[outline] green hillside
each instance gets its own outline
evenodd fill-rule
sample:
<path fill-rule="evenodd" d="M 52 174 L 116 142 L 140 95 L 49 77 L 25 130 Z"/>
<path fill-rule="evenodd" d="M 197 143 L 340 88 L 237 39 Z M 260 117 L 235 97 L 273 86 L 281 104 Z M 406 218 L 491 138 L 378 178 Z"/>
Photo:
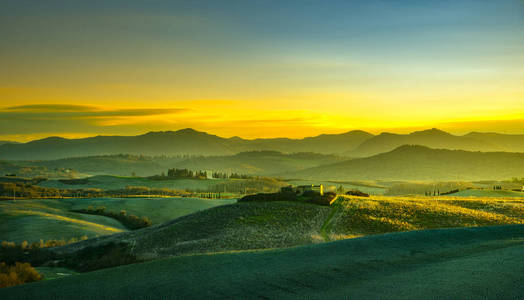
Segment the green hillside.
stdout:
<path fill-rule="evenodd" d="M 332 299 L 336 298 L 375 299 L 418 299 L 430 297 L 437 299 L 518 299 L 522 295 L 524 259 L 524 225 L 514 226 L 465 228 L 408 232 L 372 236 L 290 249 L 178 257 L 119 267 L 9 288 L 0 289 L 0 298 L 5 299 L 119 299 L 142 298 L 223 299 L 242 298 L 283 299 Z"/>
<path fill-rule="evenodd" d="M 133 174 L 140 176 L 150 176 L 160 174 L 170 168 L 185 168 L 193 170 L 209 170 L 228 173 L 248 174 L 261 176 L 270 175 L 276 172 L 290 172 L 343 160 L 343 158 L 332 155 L 326 155 L 314 153 L 299 153 L 285 154 L 275 151 L 252 151 L 248 152 L 242 152 L 234 155 L 222 156 L 195 157 L 185 158 L 181 156 L 169 157 L 159 157 L 128 155 L 113 155 L 78 157 L 54 160 L 34 161 L 0 161 L 0 174 L 16 174 L 20 176 L 31 177 L 42 176 L 50 178 L 59 178 L 78 177 L 90 175 L 108 175 L 129 176 Z"/>
<path fill-rule="evenodd" d="M 149 176 L 159 174 L 165 171 L 183 159 L 182 157 L 158 157 L 127 155 L 106 155 L 104 156 L 93 156 L 68 158 L 56 160 L 42 161 L 24 161 L 10 162 L 22 166 L 34 166 L 46 168 L 49 172 L 55 169 L 68 169 L 76 171 L 82 174 L 97 175 L 108 175 L 129 176 L 134 173 L 139 176 Z"/>
<path fill-rule="evenodd" d="M 126 210 L 128 214 L 134 214 L 138 216 L 147 216 L 154 224 L 158 224 L 205 209 L 220 205 L 233 203 L 237 200 L 214 200 L 191 198 L 154 198 L 150 199 L 142 198 L 96 198 L 92 199 L 52 199 L 5 201 L 0 201 L 0 217 L 2 221 L 0 225 L 0 239 L 19 243 L 23 241 L 33 242 L 41 240 L 79 238 L 84 235 L 92 237 L 116 233 L 127 230 L 123 225 L 114 219 L 102 216 L 83 214 L 70 211 L 72 210 L 86 209 L 91 205 L 95 207 L 105 206 L 107 211 L 121 212 L 119 210 Z"/>
<path fill-rule="evenodd" d="M 0 240 L 9 241 L 19 243 L 24 241 L 33 242 L 37 242 L 41 239 L 45 241 L 53 239 L 58 240 L 63 239 L 67 241 L 72 238 L 79 238 L 85 235 L 89 238 L 121 232 L 128 230 L 121 223 L 113 219 L 101 216 L 78 214 L 80 213 L 69 212 L 70 205 L 59 200 L 20 200 L 18 201 L 0 201 L 0 217 L 2 221 L 0 224 Z"/>
<path fill-rule="evenodd" d="M 231 156 L 217 156 L 192 158 L 181 161 L 174 165 L 179 168 L 186 168 L 194 170 L 209 170 L 230 173 L 234 172 L 242 174 L 259 175 L 265 176 L 282 172 L 291 172 L 311 167 L 334 163 L 344 159 L 333 155 L 325 155 L 313 153 L 302 153 L 284 154 L 280 152 L 272 151 L 253 151 L 249 152 L 244 152 Z"/>
<path fill-rule="evenodd" d="M 452 194 L 452 196 L 473 197 L 524 197 L 524 192 L 512 191 L 504 190 L 500 190 L 478 189 L 466 189 Z"/>
<path fill-rule="evenodd" d="M 426 147 L 405 145 L 387 153 L 379 154 L 371 157 L 351 160 L 290 173 L 284 173 L 279 175 L 289 178 L 297 178 L 323 180 L 416 180 L 441 181 L 505 180 L 521 176 L 524 169 L 524 153 L 488 152 L 473 152 L 458 150 L 431 149 Z"/>
<path fill-rule="evenodd" d="M 206 190 L 211 186 L 219 184 L 226 181 L 225 179 L 216 179 L 211 180 L 205 179 L 185 179 L 163 180 L 154 180 L 144 177 L 126 177 L 106 175 L 99 175 L 97 176 L 89 177 L 85 183 L 79 184 L 71 184 L 58 180 L 47 180 L 39 183 L 40 186 L 47 187 L 66 189 L 96 188 L 100 189 L 109 190 L 124 189 L 128 186 L 144 186 L 152 188 L 159 188 L 196 190 Z"/>
<path fill-rule="evenodd" d="M 503 200 L 495 198 L 489 201 L 479 198 L 441 197 L 437 199 L 426 197 L 396 197 L 374 196 L 366 198 L 339 196 L 338 200 L 330 207 L 294 202 L 244 202 L 207 209 L 159 225 L 138 230 L 111 235 L 60 248 L 52 249 L 58 260 L 76 257 L 78 253 L 86 253 L 84 263 L 93 259 L 87 255 L 100 249 L 116 247 L 120 253 L 127 253 L 136 261 L 141 261 L 179 255 L 228 251 L 265 249 L 290 247 L 367 235 L 404 231 L 456 227 L 485 226 L 509 224 L 524 224 L 524 201 L 516 198 Z"/>

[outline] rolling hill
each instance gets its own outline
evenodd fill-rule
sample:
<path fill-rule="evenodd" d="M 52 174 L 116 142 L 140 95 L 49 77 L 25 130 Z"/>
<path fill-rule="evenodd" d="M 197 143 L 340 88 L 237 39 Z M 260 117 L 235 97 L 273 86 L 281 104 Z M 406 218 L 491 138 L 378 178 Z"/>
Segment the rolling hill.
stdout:
<path fill-rule="evenodd" d="M 179 168 L 186 168 L 194 170 L 209 170 L 229 173 L 233 172 L 243 174 L 268 176 L 285 170 L 296 171 L 308 168 L 332 163 L 345 160 L 343 158 L 332 155 L 327 155 L 312 153 L 301 153 L 285 154 L 275 151 L 251 151 L 249 152 L 244 152 L 231 156 L 222 156 L 200 157 L 191 158 L 178 162 L 173 165 Z"/>
<path fill-rule="evenodd" d="M 84 270 L 90 262 L 99 260 L 99 249 L 104 249 L 105 255 L 110 256 L 115 251 L 123 255 L 128 255 L 134 261 L 142 261 L 182 255 L 244 250 L 283 248 L 360 236 L 391 232 L 466 226 L 485 226 L 524 223 L 522 212 L 522 200 L 509 200 L 497 199 L 496 205 L 482 200 L 461 200 L 455 197 L 439 197 L 439 199 L 373 196 L 369 198 L 356 198 L 339 196 L 332 207 L 296 202 L 243 202 L 218 206 L 178 218 L 152 227 L 105 236 L 58 248 L 52 248 L 54 261 L 60 261 L 78 270 Z M 118 265 L 118 259 L 111 260 Z M 81 261 L 76 261 L 77 257 L 82 257 Z"/>
<path fill-rule="evenodd" d="M 236 298 L 286 299 L 341 299 L 345 298 L 366 299 L 418 299 L 431 297 L 437 299 L 519 299 L 522 295 L 524 258 L 521 254 L 524 250 L 524 225 L 429 230 L 378 235 L 301 247 L 263 251 L 183 256 L 118 267 L 8 288 L 0 289 L 1 299 L 118 299 L 141 298 L 227 299 Z"/>
<path fill-rule="evenodd" d="M 58 240 L 62 239 L 79 238 L 85 234 L 89 238 L 128 230 L 119 221 L 105 216 L 92 215 L 75 212 L 75 210 L 84 209 L 91 205 L 95 207 L 105 206 L 108 211 L 120 212 L 123 208 L 127 213 L 139 216 L 147 216 L 155 225 L 214 206 L 234 203 L 237 200 L 215 200 L 192 198 L 156 198 L 152 199 L 142 198 L 93 198 L 89 199 L 42 199 L 15 201 L 0 201 L 0 240 L 20 243 L 25 240 L 30 243 L 39 241 L 41 239 L 45 240 L 54 239 Z"/>
<path fill-rule="evenodd" d="M 20 176 L 44 176 L 49 178 L 73 176 L 74 177 L 90 175 L 105 175 L 130 176 L 134 173 L 138 176 L 149 176 L 159 174 L 166 171 L 168 168 L 176 166 L 176 163 L 185 160 L 181 157 L 156 157 L 121 154 L 119 155 L 104 155 L 96 156 L 76 157 L 53 160 L 31 161 L 0 161 L 0 172 L 8 173 L 6 172 L 14 173 Z"/>
<path fill-rule="evenodd" d="M 301 139 L 290 139 L 286 138 L 246 140 L 238 137 L 224 138 L 191 129 L 183 129 L 178 131 L 152 132 L 136 136 L 100 136 L 78 139 L 68 139 L 57 137 L 51 137 L 20 144 L 8 144 L 0 145 L 0 158 L 11 160 L 48 160 L 72 157 L 118 154 L 128 154 L 158 156 L 191 155 L 232 155 L 244 151 L 267 150 L 280 151 L 288 153 L 299 152 L 315 152 L 327 154 L 341 153 L 354 148 L 373 135 L 362 131 L 353 131 L 342 134 L 324 135 Z"/>
<path fill-rule="evenodd" d="M 0 140 L 0 145 L 9 144 L 19 144 L 18 142 L 10 141 Z"/>
<path fill-rule="evenodd" d="M 134 173 L 139 176 L 147 176 L 156 175 L 166 172 L 168 168 L 187 168 L 193 170 L 206 170 L 263 176 L 269 175 L 279 172 L 289 172 L 344 160 L 343 158 L 337 156 L 312 153 L 299 153 L 285 154 L 275 151 L 251 151 L 249 152 L 242 152 L 234 155 L 198 157 L 156 157 L 132 155 L 112 155 L 77 157 L 54 160 L 32 161 L 0 161 L 0 174 L 7 174 L 11 173 L 28 177 L 43 176 L 52 178 L 57 177 L 96 175 L 105 175 L 109 174 L 121 176 L 129 176 Z"/>
<path fill-rule="evenodd" d="M 490 151 L 524 152 L 524 135 L 509 135 L 494 133 L 472 133 L 462 136 L 453 135 L 449 133 L 433 128 L 428 130 L 418 131 L 408 134 L 404 134 L 382 133 L 365 141 L 355 149 L 345 152 L 346 155 L 354 157 L 366 157 L 390 151 L 402 145 L 418 145 L 440 149 L 475 151 L 481 151 L 485 152 Z"/>
<path fill-rule="evenodd" d="M 501 150 L 511 152 L 524 152 L 524 134 L 511 134 L 489 133 L 472 132 L 463 136 L 485 142 L 493 145 L 497 145 Z"/>
<path fill-rule="evenodd" d="M 524 171 L 524 153 L 490 152 L 475 152 L 459 150 L 432 149 L 424 146 L 405 145 L 397 148 L 392 151 L 365 158 L 355 159 L 324 166 L 311 168 L 291 173 L 283 173 L 279 175 L 286 178 L 295 178 L 325 180 L 433 180 L 437 181 L 456 180 L 470 181 L 475 180 L 503 180 L 515 177 L 521 177 Z"/>

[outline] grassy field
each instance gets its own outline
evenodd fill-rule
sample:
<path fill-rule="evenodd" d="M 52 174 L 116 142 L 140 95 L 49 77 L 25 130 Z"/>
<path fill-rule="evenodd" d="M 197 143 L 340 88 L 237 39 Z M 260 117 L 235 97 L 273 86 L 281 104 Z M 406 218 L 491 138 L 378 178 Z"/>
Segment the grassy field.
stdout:
<path fill-rule="evenodd" d="M 65 268 L 51 267 L 37 267 L 36 270 L 43 276 L 43 280 L 51 280 L 69 276 L 74 275 L 79 273 L 75 271 L 70 269 Z"/>
<path fill-rule="evenodd" d="M 188 198 L 94 198 L 92 199 L 51 199 L 4 201 L 0 201 L 0 239 L 19 243 L 25 240 L 29 242 L 52 239 L 62 239 L 79 238 L 84 235 L 91 237 L 100 236 L 125 231 L 125 227 L 118 221 L 104 216 L 91 215 L 69 212 L 73 210 L 85 208 L 91 205 L 95 207 L 105 206 L 107 211 L 120 212 L 123 208 L 129 214 L 134 214 L 140 216 L 147 216 L 156 225 L 197 211 L 224 204 L 233 203 L 237 200 L 215 200 Z"/>
<path fill-rule="evenodd" d="M 524 192 L 511 191 L 507 190 L 501 190 L 479 189 L 469 189 L 467 190 L 463 190 L 456 193 L 452 194 L 452 196 L 456 196 L 459 197 L 459 196 L 466 197 L 524 197 Z"/>
<path fill-rule="evenodd" d="M 210 186 L 222 183 L 228 181 L 221 179 L 212 180 L 202 179 L 187 179 L 165 180 L 152 180 L 145 177 L 129 177 L 105 175 L 99 175 L 97 176 L 89 177 L 87 184 L 78 184 L 72 185 L 63 183 L 58 180 L 48 180 L 40 183 L 39 186 L 64 189 L 73 188 L 77 189 L 84 188 L 95 188 L 107 190 L 123 189 L 129 186 L 144 186 L 152 188 L 158 188 L 198 190 L 207 190 Z"/>
<path fill-rule="evenodd" d="M 124 299 L 136 298 L 227 299 L 235 298 L 286 299 L 428 299 L 521 299 L 524 282 L 524 225 L 467 228 L 419 231 L 378 235 L 295 248 L 263 251 L 184 256 L 124 266 L 14 287 L 0 290 L 0 298 L 8 300 L 13 299 Z"/>
<path fill-rule="evenodd" d="M 336 212 L 331 221 L 331 231 L 327 233 L 334 239 L 346 236 L 357 236 L 382 233 L 426 229 L 460 227 L 483 226 L 511 224 L 524 224 L 524 199 L 516 198 L 470 198 L 446 196 L 432 197 L 402 197 L 374 196 L 367 198 L 340 196 L 333 208 Z"/>
<path fill-rule="evenodd" d="M 404 231 L 460 227 L 470 227 L 513 224 L 524 224 L 524 199 L 516 198 L 492 198 L 488 199 L 455 197 L 397 197 L 373 196 L 368 198 L 339 196 L 334 205 L 329 207 L 303 203 L 283 202 L 244 202 L 216 207 L 179 218 L 163 224 L 135 231 L 116 234 L 52 250 L 58 255 L 72 255 L 89 247 L 93 249 L 119 244 L 122 251 L 131 255 L 138 261 L 181 255 L 230 251 L 281 248 L 312 244 L 369 235 Z"/>
<path fill-rule="evenodd" d="M 17 201 L 0 201 L 0 218 L 3 220 L 0 224 L 0 240 L 10 241 L 19 243 L 23 241 L 36 242 L 40 240 L 61 239 L 68 240 L 72 238 L 79 238 L 85 235 L 90 238 L 125 231 L 125 227 L 116 220 L 102 216 L 86 215 L 68 212 L 68 206 L 63 204 L 58 200 L 21 200 Z"/>

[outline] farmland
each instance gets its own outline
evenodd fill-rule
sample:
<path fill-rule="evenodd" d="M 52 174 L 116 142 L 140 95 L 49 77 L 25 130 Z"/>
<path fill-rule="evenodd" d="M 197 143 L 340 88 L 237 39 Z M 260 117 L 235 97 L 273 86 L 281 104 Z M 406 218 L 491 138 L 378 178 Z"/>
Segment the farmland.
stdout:
<path fill-rule="evenodd" d="M 331 245 L 331 242 L 371 237 L 400 232 L 464 227 L 481 228 L 491 228 L 498 225 L 524 225 L 524 199 L 512 197 L 489 198 L 445 196 L 428 197 L 424 196 L 385 196 L 375 195 L 364 197 L 338 195 L 331 207 L 299 202 L 238 202 L 234 200 L 171 198 L 117 198 L 21 200 L 0 202 L 0 212 L 6 221 L 0 228 L 1 239 L 19 243 L 24 240 L 31 242 L 41 239 L 69 239 L 86 235 L 90 239 L 60 247 L 46 249 L 47 261 L 38 260 L 36 265 L 52 278 L 64 277 L 59 270 L 71 270 L 69 274 L 105 269 L 109 272 L 119 265 L 129 265 L 129 272 L 134 272 L 132 267 L 157 269 L 156 260 L 170 259 L 168 263 L 178 267 L 178 261 L 170 258 L 189 256 L 199 261 L 198 255 L 213 253 L 219 261 L 225 257 L 219 253 L 239 252 L 258 257 L 256 253 L 264 254 L 266 249 L 281 254 L 300 246 Z M 89 206 L 98 207 L 103 206 L 109 211 L 125 210 L 130 214 L 149 217 L 155 226 L 129 231 L 116 220 L 102 216 L 75 213 L 70 210 L 84 209 Z M 72 275 L 58 280 L 74 280 L 97 273 L 89 273 L 85 275 Z M 205 263 L 215 264 L 213 260 Z M 427 231 L 428 236 L 434 231 Z"/>
<path fill-rule="evenodd" d="M 185 256 L 158 260 L 87 273 L 0 290 L 1 299 L 37 298 L 42 299 L 94 299 L 164 298 L 221 299 L 229 298 L 298 299 L 310 298 L 317 299 L 349 298 L 364 299 L 418 299 L 428 297 L 428 291 L 434 298 L 455 299 L 477 298 L 484 299 L 518 299 L 522 294 L 524 258 L 521 254 L 524 250 L 524 225 L 465 228 L 439 230 L 430 230 L 372 236 L 287 249 Z"/>
<path fill-rule="evenodd" d="M 25 240 L 29 242 L 52 239 L 62 239 L 78 238 L 84 235 L 91 237 L 99 236 L 121 232 L 127 230 L 117 221 L 107 217 L 70 212 L 72 210 L 85 209 L 91 205 L 95 207 L 105 206 L 108 211 L 116 211 L 125 210 L 130 214 L 141 216 L 147 216 L 153 223 L 157 224 L 210 207 L 231 203 L 236 200 L 216 200 L 189 198 L 102 198 L 82 199 L 75 198 L 71 199 L 52 199 L 5 201 L 0 202 L 0 216 L 2 220 L 0 227 L 0 239 L 19 243 Z"/>
<path fill-rule="evenodd" d="M 190 190 L 206 190 L 212 185 L 221 183 L 223 180 L 182 179 L 172 180 L 152 180 L 145 177 L 128 177 L 104 175 L 99 175 L 97 176 L 89 177 L 85 184 L 74 184 L 74 185 L 65 183 L 59 180 L 48 180 L 41 183 L 38 185 L 45 187 L 62 188 L 60 189 L 71 188 L 96 188 L 106 190 L 124 189 L 128 186 L 146 186 L 150 188 L 160 188 L 177 189 L 181 190 L 185 189 Z"/>
<path fill-rule="evenodd" d="M 282 248 L 313 244 L 363 236 L 406 231 L 448 228 L 524 224 L 524 200 L 517 198 L 469 198 L 445 196 L 437 197 L 395 197 L 381 196 L 361 197 L 339 196 L 333 205 L 329 207 L 305 203 L 285 202 L 244 202 L 214 207 L 181 217 L 159 225 L 139 230 L 118 233 L 51 250 L 59 257 L 68 257 L 86 249 L 100 249 L 118 244 L 121 252 L 131 253 L 136 261 L 144 261 L 172 256 L 230 251 Z"/>

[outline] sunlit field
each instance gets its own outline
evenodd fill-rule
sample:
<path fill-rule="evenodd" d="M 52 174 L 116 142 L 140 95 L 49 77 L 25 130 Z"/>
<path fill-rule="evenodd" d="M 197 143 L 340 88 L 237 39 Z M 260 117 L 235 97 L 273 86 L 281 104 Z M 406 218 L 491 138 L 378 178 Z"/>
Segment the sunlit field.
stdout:
<path fill-rule="evenodd" d="M 124 209 L 130 214 L 134 214 L 138 216 L 147 216 L 155 225 L 196 211 L 234 202 L 236 200 L 215 200 L 192 198 L 104 198 L 74 199 L 43 199 L 7 201 L 0 201 L 0 217 L 2 221 L 0 225 L 0 239 L 19 243 L 23 241 L 33 242 L 41 240 L 79 238 L 85 234 L 88 238 L 121 232 L 127 230 L 121 223 L 114 219 L 105 216 L 91 215 L 74 212 L 71 210 L 87 209 L 90 205 L 96 208 L 103 206 L 109 211 L 119 212 Z"/>
<path fill-rule="evenodd" d="M 499 225 L 508 224 L 524 224 L 524 199 L 507 197 L 503 198 L 453 197 L 449 196 L 429 197 L 395 197 L 383 196 L 359 197 L 339 196 L 333 207 L 335 211 L 329 227 L 331 236 L 336 239 L 347 236 L 352 237 L 373 234 L 402 231 L 442 228 Z"/>

